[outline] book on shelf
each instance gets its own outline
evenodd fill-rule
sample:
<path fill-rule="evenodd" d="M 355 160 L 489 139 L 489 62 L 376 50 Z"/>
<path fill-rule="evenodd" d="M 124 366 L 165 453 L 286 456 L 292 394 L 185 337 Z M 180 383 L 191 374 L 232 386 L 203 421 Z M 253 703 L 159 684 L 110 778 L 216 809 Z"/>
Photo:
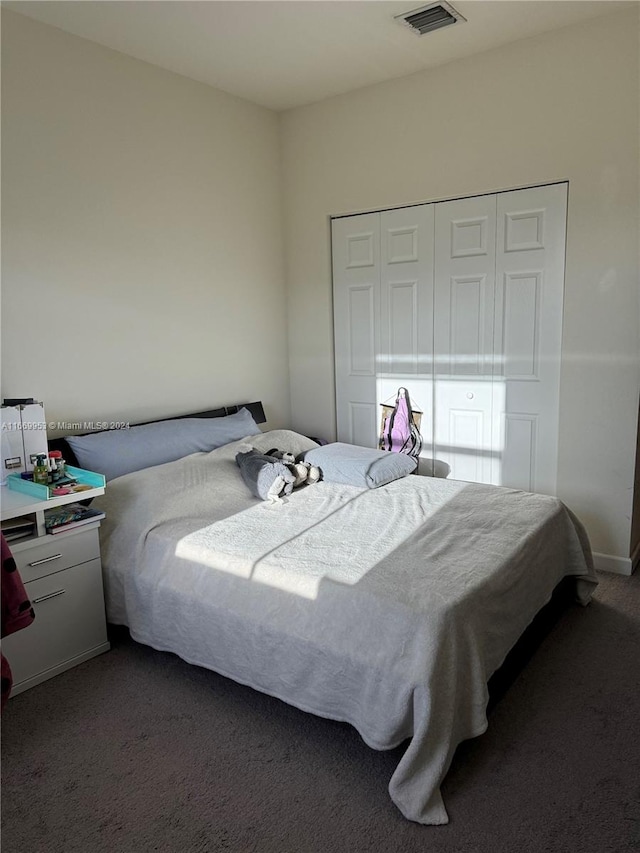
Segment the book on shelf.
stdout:
<path fill-rule="evenodd" d="M 1 527 L 5 540 L 9 542 L 32 535 L 35 529 L 35 523 L 34 519 L 27 516 L 21 516 L 2 521 Z"/>
<path fill-rule="evenodd" d="M 54 534 L 79 527 L 89 523 L 101 520 L 106 517 L 103 511 L 84 506 L 80 504 L 69 504 L 64 506 L 58 507 L 45 511 L 45 527 L 48 534 Z"/>
<path fill-rule="evenodd" d="M 56 534 L 83 526 L 90 523 L 104 519 L 106 516 L 104 512 L 95 510 L 89 515 L 75 521 L 71 522 L 47 529 L 47 533 L 55 535 Z"/>

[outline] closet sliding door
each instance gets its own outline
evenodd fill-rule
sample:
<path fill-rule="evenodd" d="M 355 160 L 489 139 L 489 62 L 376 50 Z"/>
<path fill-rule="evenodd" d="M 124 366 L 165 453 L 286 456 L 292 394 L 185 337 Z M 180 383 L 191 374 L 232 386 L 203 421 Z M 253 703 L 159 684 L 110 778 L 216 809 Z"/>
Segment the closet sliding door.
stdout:
<path fill-rule="evenodd" d="M 510 487 L 549 494 L 556 494 L 558 455 L 558 435 L 567 199 L 567 184 L 559 184 L 499 194 L 497 198 L 496 291 L 494 322 L 494 442 L 499 483 Z"/>
<path fill-rule="evenodd" d="M 567 184 L 549 186 L 416 206 L 332 221 L 338 440 L 376 447 L 380 423 L 380 404 L 395 397 L 399 385 L 408 387 L 415 407 L 422 409 L 423 456 L 448 463 L 452 478 L 555 494 L 556 482 Z"/>
<path fill-rule="evenodd" d="M 432 447 L 433 361 L 433 248 L 434 214 L 433 205 L 419 205 L 395 210 L 336 219 L 332 223 L 335 358 L 338 441 L 376 447 L 380 430 L 381 404 L 394 399 L 400 386 L 408 386 L 414 406 L 425 413 L 422 423 L 423 455 L 431 456 Z"/>
<path fill-rule="evenodd" d="M 422 412 L 421 432 L 423 440 L 422 456 L 433 459 L 433 347 L 434 205 L 428 204 L 387 211 L 380 214 L 381 244 L 380 339 L 379 371 L 376 386 L 378 410 L 381 414 L 380 404 L 395 400 L 399 386 L 409 390 L 412 407 Z"/>
<path fill-rule="evenodd" d="M 334 337 L 338 441 L 371 447 L 376 446 L 377 430 L 376 386 L 380 353 L 380 214 L 376 213 L 337 219 L 332 221 L 332 242 L 334 293 Z"/>
<path fill-rule="evenodd" d="M 450 465 L 452 478 L 489 484 L 499 482 L 495 464 L 495 452 L 493 444 L 493 399 L 496 230 L 496 195 L 491 195 L 436 204 L 434 330 L 435 388 L 434 409 L 436 457 Z"/>

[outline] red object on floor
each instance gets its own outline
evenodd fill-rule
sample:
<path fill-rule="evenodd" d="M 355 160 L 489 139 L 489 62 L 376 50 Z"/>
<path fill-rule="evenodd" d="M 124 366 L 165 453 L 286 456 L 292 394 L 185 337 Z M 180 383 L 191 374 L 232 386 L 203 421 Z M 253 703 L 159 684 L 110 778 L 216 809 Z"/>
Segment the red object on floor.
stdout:
<path fill-rule="evenodd" d="M 4 637 L 30 625 L 36 617 L 28 597 L 10 549 L 4 537 L 0 533 L 1 540 L 1 636 Z M 1 659 L 1 701 L 0 710 L 3 709 L 10 695 L 13 682 L 10 664 L 2 654 Z"/>

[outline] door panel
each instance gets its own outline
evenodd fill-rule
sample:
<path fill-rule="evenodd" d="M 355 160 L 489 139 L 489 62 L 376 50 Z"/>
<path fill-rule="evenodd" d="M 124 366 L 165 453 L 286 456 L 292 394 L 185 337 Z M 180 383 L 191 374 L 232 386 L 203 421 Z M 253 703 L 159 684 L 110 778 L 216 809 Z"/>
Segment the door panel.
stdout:
<path fill-rule="evenodd" d="M 436 204 L 435 228 L 434 340 L 435 348 L 435 421 L 434 456 L 450 464 L 452 478 L 489 483 L 495 481 L 493 438 L 493 336 L 495 285 L 495 236 L 496 196 L 484 196 Z"/>
<path fill-rule="evenodd" d="M 420 205 L 381 213 L 381 241 L 380 374 L 407 377 L 431 373 L 433 342 L 433 266 L 434 216 L 433 205 Z"/>
<path fill-rule="evenodd" d="M 382 212 L 381 217 L 381 248 L 380 356 L 377 389 L 377 404 L 395 401 L 398 388 L 402 385 L 408 389 L 413 407 L 423 412 L 421 431 L 423 442 L 422 457 L 432 458 L 432 426 L 433 386 L 432 382 L 433 350 L 434 205 L 427 204 Z"/>
<path fill-rule="evenodd" d="M 494 385 L 494 443 L 501 456 L 500 482 L 504 485 L 550 494 L 556 493 L 560 370 L 561 357 L 567 186 L 560 184 L 499 194 L 497 210 L 497 232 Z"/>
<path fill-rule="evenodd" d="M 380 214 L 375 213 L 332 220 L 333 277 L 337 428 L 338 440 L 366 446 L 375 446 L 377 434 L 376 387 L 377 363 L 380 350 L 379 335 L 380 263 Z"/>

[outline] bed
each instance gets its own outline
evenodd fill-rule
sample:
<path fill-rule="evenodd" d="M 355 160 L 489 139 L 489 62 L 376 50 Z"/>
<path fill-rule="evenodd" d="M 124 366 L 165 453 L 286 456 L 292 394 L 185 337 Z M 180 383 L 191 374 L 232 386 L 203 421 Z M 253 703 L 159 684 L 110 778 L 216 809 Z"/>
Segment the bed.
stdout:
<path fill-rule="evenodd" d="M 375 489 L 323 481 L 294 490 L 283 502 L 271 503 L 255 499 L 240 476 L 235 456 L 248 442 L 262 453 L 276 447 L 300 455 L 318 446 L 315 441 L 290 430 L 255 433 L 215 448 L 109 479 L 105 495 L 96 501 L 106 512 L 101 535 L 108 621 L 128 627 L 133 639 L 217 672 L 316 715 L 351 723 L 369 746 L 382 751 L 410 741 L 389 783 L 390 798 L 406 818 L 424 824 L 445 824 L 449 819 L 439 789 L 459 742 L 482 734 L 487 726 L 488 681 L 563 578 L 575 578 L 575 599 L 586 605 L 597 582 L 585 531 L 569 510 L 556 498 L 503 488 L 421 476 L 403 476 Z"/>

